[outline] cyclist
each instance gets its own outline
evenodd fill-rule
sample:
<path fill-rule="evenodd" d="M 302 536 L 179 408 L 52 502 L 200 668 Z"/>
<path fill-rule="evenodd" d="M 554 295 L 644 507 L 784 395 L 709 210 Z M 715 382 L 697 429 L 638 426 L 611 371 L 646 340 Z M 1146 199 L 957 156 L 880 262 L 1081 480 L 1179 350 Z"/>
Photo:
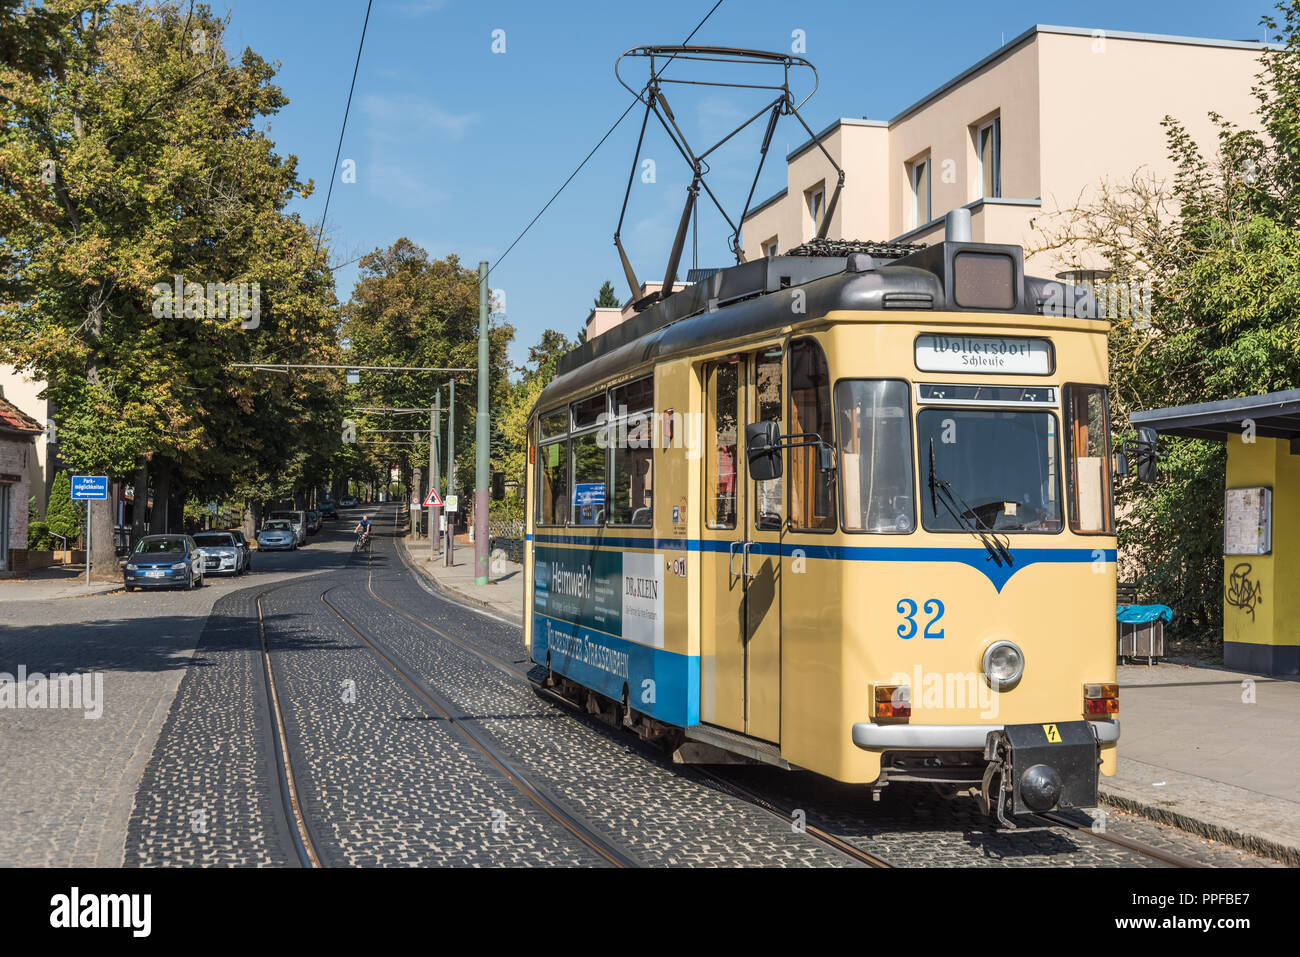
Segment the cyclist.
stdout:
<path fill-rule="evenodd" d="M 367 515 L 364 514 L 354 529 L 354 533 L 358 535 L 357 544 L 356 548 L 364 548 L 368 543 L 370 533 L 371 523 Z"/>

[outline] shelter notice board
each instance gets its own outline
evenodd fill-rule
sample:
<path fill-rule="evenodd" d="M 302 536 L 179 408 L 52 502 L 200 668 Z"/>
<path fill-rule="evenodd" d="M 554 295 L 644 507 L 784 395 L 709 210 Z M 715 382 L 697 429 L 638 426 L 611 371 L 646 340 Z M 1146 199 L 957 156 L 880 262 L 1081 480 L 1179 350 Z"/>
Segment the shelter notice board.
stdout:
<path fill-rule="evenodd" d="M 1271 523 L 1272 489 L 1265 487 L 1227 489 L 1225 493 L 1224 555 L 1260 555 L 1271 553 Z"/>

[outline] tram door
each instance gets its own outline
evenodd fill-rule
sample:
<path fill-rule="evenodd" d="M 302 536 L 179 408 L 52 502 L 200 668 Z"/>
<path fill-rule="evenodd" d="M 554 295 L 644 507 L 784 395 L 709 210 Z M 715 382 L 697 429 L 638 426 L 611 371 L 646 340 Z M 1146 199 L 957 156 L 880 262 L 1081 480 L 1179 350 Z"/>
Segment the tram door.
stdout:
<path fill-rule="evenodd" d="M 757 483 L 748 479 L 744 446 L 744 425 L 764 418 L 782 421 L 783 356 L 780 345 L 715 361 L 705 367 L 704 508 L 701 556 L 703 575 L 702 615 L 701 720 L 776 743 L 780 736 L 780 571 L 779 546 L 783 517 L 782 478 Z"/>

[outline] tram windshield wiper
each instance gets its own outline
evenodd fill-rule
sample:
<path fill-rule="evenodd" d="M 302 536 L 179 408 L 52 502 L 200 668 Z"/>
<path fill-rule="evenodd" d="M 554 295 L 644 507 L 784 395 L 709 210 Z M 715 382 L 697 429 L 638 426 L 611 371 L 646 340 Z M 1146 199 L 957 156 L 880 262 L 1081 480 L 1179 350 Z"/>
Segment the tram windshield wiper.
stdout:
<path fill-rule="evenodd" d="M 977 536 L 988 551 L 990 556 L 999 567 L 1005 564 L 1009 566 L 1014 563 L 1007 543 L 1003 542 L 997 532 L 985 523 L 976 511 L 954 492 L 949 482 L 938 477 L 935 466 L 934 441 L 932 437 L 929 441 L 929 485 L 931 496 L 932 511 L 937 512 L 937 503 L 941 502 L 952 517 L 962 528 Z"/>

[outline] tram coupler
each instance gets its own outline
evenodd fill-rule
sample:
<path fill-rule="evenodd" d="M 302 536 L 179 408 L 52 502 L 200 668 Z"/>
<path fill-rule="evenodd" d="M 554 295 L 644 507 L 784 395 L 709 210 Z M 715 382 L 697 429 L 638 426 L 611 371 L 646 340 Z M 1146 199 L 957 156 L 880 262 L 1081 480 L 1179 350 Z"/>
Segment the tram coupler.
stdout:
<path fill-rule="evenodd" d="M 1074 807 L 1094 807 L 1097 802 L 1097 778 L 1100 761 L 1100 744 L 1088 721 L 1011 725 L 987 735 L 984 758 L 987 763 L 978 798 L 983 814 L 993 812 L 1005 827 L 1015 828 L 1014 817 Z"/>

